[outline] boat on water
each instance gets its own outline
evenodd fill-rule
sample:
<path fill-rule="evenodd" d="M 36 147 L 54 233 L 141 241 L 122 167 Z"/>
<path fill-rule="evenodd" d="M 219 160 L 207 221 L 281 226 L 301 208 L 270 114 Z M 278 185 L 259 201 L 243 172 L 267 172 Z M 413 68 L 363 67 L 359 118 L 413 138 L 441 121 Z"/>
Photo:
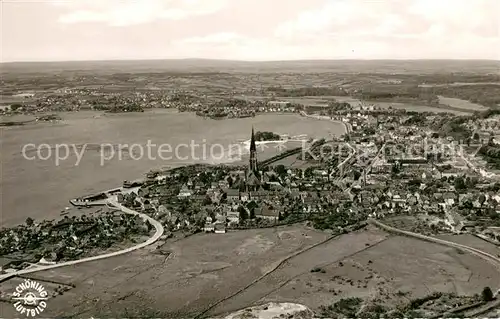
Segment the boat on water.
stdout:
<path fill-rule="evenodd" d="M 153 179 L 157 177 L 159 174 L 160 176 L 160 171 L 156 170 L 152 170 L 150 171 L 146 174 L 146 178 L 149 179 Z"/>
<path fill-rule="evenodd" d="M 77 207 L 90 207 L 89 203 L 81 200 L 82 199 L 71 199 L 69 202 L 73 205 Z"/>
<path fill-rule="evenodd" d="M 69 201 L 73 206 L 81 208 L 82 207 L 89 208 L 95 206 L 104 206 L 106 205 L 106 201 L 102 200 L 91 201 L 87 200 L 77 199 L 72 199 Z"/>

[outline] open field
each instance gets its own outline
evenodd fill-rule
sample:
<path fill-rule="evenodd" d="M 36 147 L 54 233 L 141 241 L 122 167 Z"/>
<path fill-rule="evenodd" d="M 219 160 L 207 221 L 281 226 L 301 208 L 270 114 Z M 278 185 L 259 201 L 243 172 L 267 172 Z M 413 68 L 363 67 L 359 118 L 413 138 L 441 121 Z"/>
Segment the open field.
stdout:
<path fill-rule="evenodd" d="M 250 101 L 275 100 L 282 101 L 286 101 L 292 103 L 302 104 L 308 106 L 317 106 L 319 105 L 327 107 L 328 101 L 333 100 L 333 98 L 326 96 L 315 96 L 293 97 L 280 97 L 272 98 L 268 96 L 260 95 L 239 95 L 234 98 L 242 99 Z"/>
<path fill-rule="evenodd" d="M 380 301 L 387 305 L 395 305 L 413 298 L 422 297 L 436 291 L 456 293 L 460 295 L 472 295 L 481 291 L 484 286 L 490 285 L 495 287 L 500 283 L 500 279 L 494 267 L 472 255 L 462 254 L 453 249 L 404 237 L 392 237 L 378 242 L 374 240 L 371 248 L 362 250 L 354 248 L 351 255 L 342 256 L 342 251 L 332 245 L 343 245 L 342 238 L 326 245 L 336 253 L 330 256 L 331 263 L 326 264 L 316 263 L 322 270 L 317 272 L 306 271 L 297 276 L 292 276 L 281 270 L 273 275 L 279 280 L 269 287 L 277 287 L 278 289 L 269 288 L 271 292 L 256 303 L 283 301 L 295 301 L 317 311 L 321 305 L 329 305 L 342 298 L 351 297 Z M 288 270 L 298 269 L 290 263 Z M 301 255 L 300 259 L 307 257 Z"/>
<path fill-rule="evenodd" d="M 337 237 L 308 250 L 303 250 L 328 239 L 328 234 L 295 225 L 270 229 L 258 229 L 220 234 L 200 234 L 164 244 L 160 250 L 171 253 L 169 257 L 155 253 L 152 247 L 114 258 L 34 274 L 38 278 L 77 285 L 73 289 L 51 300 L 44 314 L 51 317 L 60 315 L 85 317 L 94 316 L 133 316 L 138 314 L 164 317 L 187 318 L 207 309 L 211 305 L 224 298 L 229 298 L 207 312 L 209 316 L 219 315 L 253 305 L 274 301 L 282 302 L 293 301 L 315 310 L 322 305 L 328 305 L 337 299 L 353 296 L 380 300 L 388 304 L 396 304 L 408 298 L 426 295 L 431 291 L 455 292 L 461 294 L 475 294 L 487 285 L 494 287 L 500 285 L 500 278 L 491 265 L 474 256 L 459 253 L 454 249 L 413 239 L 393 236 L 372 227 Z M 14 309 L 1 305 L 0 317 L 12 317 Z"/>
<path fill-rule="evenodd" d="M 469 82 L 471 83 L 463 82 L 455 82 L 454 83 L 450 83 L 430 84 L 422 84 L 418 86 L 420 87 L 424 87 L 428 88 L 437 87 L 444 87 L 461 86 L 465 86 L 484 85 L 496 85 L 500 86 L 500 82 Z"/>
<path fill-rule="evenodd" d="M 389 109 L 387 108 L 398 109 L 403 109 L 407 111 L 420 112 L 443 113 L 441 112 L 457 114 L 455 115 L 467 114 L 466 112 L 450 108 L 444 107 L 435 107 L 423 105 L 419 105 L 412 103 L 389 102 L 371 101 L 366 101 L 365 104 L 372 104 L 383 109 Z"/>
<path fill-rule="evenodd" d="M 463 72 L 486 73 L 496 72 L 500 64 L 498 61 L 488 60 L 470 60 L 466 61 L 454 60 L 310 60 L 288 61 L 272 61 L 258 62 L 226 60 L 192 59 L 174 59 L 168 60 L 79 61 L 65 62 L 27 62 L 5 63 L 1 64 L 0 72 L 9 74 L 13 73 L 24 74 L 43 72 L 52 73 L 58 73 L 62 71 L 70 72 L 77 71 L 104 74 L 112 72 L 129 72 L 133 73 L 144 72 L 242 72 L 257 73 L 264 72 L 277 73 L 298 72 L 305 73 L 328 72 L 348 73 L 367 72 L 373 73 L 430 74 L 441 72 Z"/>
<path fill-rule="evenodd" d="M 28 98 L 15 96 L 7 95 L 1 95 L 0 93 L 0 106 L 5 106 L 13 104 L 21 104 L 33 102 L 35 100 L 32 98 Z"/>
<path fill-rule="evenodd" d="M 435 109 L 471 111 L 478 110 L 479 106 L 496 107 L 500 100 L 499 90 L 498 61 L 448 61 L 444 60 L 398 61 L 381 60 L 375 61 L 285 61 L 261 62 L 186 59 L 182 60 L 61 62 L 57 63 L 5 63 L 0 69 L 4 85 L 0 89 L 0 94 L 8 99 L 16 94 L 37 91 L 37 99 L 50 94 L 75 97 L 72 93 L 66 94 L 66 90 L 91 90 L 103 94 L 160 93 L 184 92 L 202 98 L 216 98 L 275 99 L 272 94 L 283 95 L 283 99 L 308 105 L 326 105 L 333 95 L 363 95 L 366 100 L 394 102 L 403 102 L 406 109 L 420 111 L 423 105 L 434 107 L 439 103 L 438 96 L 475 102 L 469 105 L 465 102 L 447 100 Z M 310 91 L 306 96 L 296 91 L 289 95 L 287 91 L 305 88 L 321 88 L 323 96 Z"/>
<path fill-rule="evenodd" d="M 346 102 L 354 106 L 358 106 L 362 104 L 366 105 L 374 105 L 380 108 L 385 109 L 391 108 L 396 109 L 403 109 L 407 111 L 420 112 L 432 112 L 436 113 L 447 112 L 457 114 L 467 114 L 467 112 L 487 109 L 486 107 L 463 100 L 450 98 L 446 98 L 446 103 L 442 101 L 442 107 L 429 106 L 423 104 L 396 102 L 372 101 L 369 100 L 363 101 L 353 97 L 347 96 L 305 96 L 303 97 L 276 97 L 275 100 L 286 101 L 293 103 L 302 104 L 308 106 L 323 106 L 327 108 L 329 101 Z M 243 98 L 250 100 L 262 100 L 266 98 L 265 96 L 244 96 Z"/>
<path fill-rule="evenodd" d="M 458 235 L 446 234 L 441 234 L 435 236 L 435 237 L 449 241 L 468 246 L 481 250 L 490 254 L 497 257 L 500 253 L 500 247 L 486 241 L 471 234 L 462 234 Z"/>
<path fill-rule="evenodd" d="M 288 260 L 277 268 L 277 270 L 267 276 L 260 281 L 241 293 L 221 304 L 209 313 L 214 314 L 234 311 L 244 307 L 252 302 L 261 301 L 278 301 L 282 298 L 274 298 L 266 299 L 267 296 L 273 295 L 274 291 L 287 284 L 294 281 L 302 276 L 306 276 L 310 274 L 311 270 L 316 267 L 324 267 L 348 257 L 368 247 L 386 239 L 387 235 L 386 233 L 373 229 L 369 231 L 360 231 L 344 235 L 292 258 Z M 299 287 L 296 295 L 307 295 L 309 289 L 303 290 Z M 298 297 L 295 302 L 304 303 Z M 291 299 L 287 298 L 282 301 L 291 301 Z M 307 284 L 307 280 L 302 283 Z"/>

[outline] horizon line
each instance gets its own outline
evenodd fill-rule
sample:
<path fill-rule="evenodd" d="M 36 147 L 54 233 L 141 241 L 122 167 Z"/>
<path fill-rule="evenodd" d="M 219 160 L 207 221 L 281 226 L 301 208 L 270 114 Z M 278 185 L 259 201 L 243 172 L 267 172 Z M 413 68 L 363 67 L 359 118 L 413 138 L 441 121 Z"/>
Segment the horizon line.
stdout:
<path fill-rule="evenodd" d="M 233 59 L 201 58 L 146 58 L 140 59 L 127 58 L 123 59 L 103 59 L 73 60 L 27 60 L 5 61 L 0 61 L 0 65 L 10 64 L 33 63 L 57 63 L 80 62 L 126 62 L 149 61 L 183 61 L 194 60 L 203 61 L 226 62 L 258 63 L 271 63 L 294 62 L 316 62 L 339 61 L 471 61 L 500 62 L 500 59 L 460 58 L 336 58 L 328 59 L 324 58 L 318 59 L 313 58 L 297 59 L 269 60 L 255 60 Z"/>

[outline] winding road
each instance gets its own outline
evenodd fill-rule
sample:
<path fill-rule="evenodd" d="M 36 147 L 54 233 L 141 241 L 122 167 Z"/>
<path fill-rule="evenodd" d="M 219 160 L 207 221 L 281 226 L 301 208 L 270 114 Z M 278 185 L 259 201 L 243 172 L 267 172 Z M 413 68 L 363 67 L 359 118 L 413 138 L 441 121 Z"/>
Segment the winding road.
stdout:
<path fill-rule="evenodd" d="M 134 251 L 155 243 L 164 233 L 164 229 L 160 222 L 142 213 L 130 209 L 120 204 L 113 198 L 108 198 L 107 202 L 119 209 L 124 213 L 134 215 L 139 215 L 143 220 L 147 220 L 155 227 L 156 231 L 154 235 L 144 242 L 140 243 L 136 245 L 122 250 L 76 260 L 59 263 L 51 265 L 39 265 L 26 269 L 0 275 L 0 282 L 12 277 L 42 271 L 68 266 L 80 264 L 86 262 L 94 261 L 117 256 Z"/>

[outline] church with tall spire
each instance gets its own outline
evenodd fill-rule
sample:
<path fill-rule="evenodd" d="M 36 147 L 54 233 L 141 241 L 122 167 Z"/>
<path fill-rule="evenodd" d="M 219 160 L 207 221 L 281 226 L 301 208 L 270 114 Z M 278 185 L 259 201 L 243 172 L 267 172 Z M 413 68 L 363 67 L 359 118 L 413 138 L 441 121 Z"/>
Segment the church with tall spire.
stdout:
<path fill-rule="evenodd" d="M 252 126 L 252 130 L 250 144 L 250 150 L 249 148 L 250 153 L 249 164 L 248 169 L 246 175 L 246 191 L 256 191 L 260 189 L 261 183 L 260 176 L 260 172 L 258 171 L 258 167 L 256 143 L 255 138 L 254 129 Z"/>
<path fill-rule="evenodd" d="M 251 137 L 250 144 L 250 153 L 249 166 L 249 170 L 254 171 L 258 171 L 257 162 L 256 149 L 256 145 L 254 132 L 254 128 L 252 127 Z"/>

